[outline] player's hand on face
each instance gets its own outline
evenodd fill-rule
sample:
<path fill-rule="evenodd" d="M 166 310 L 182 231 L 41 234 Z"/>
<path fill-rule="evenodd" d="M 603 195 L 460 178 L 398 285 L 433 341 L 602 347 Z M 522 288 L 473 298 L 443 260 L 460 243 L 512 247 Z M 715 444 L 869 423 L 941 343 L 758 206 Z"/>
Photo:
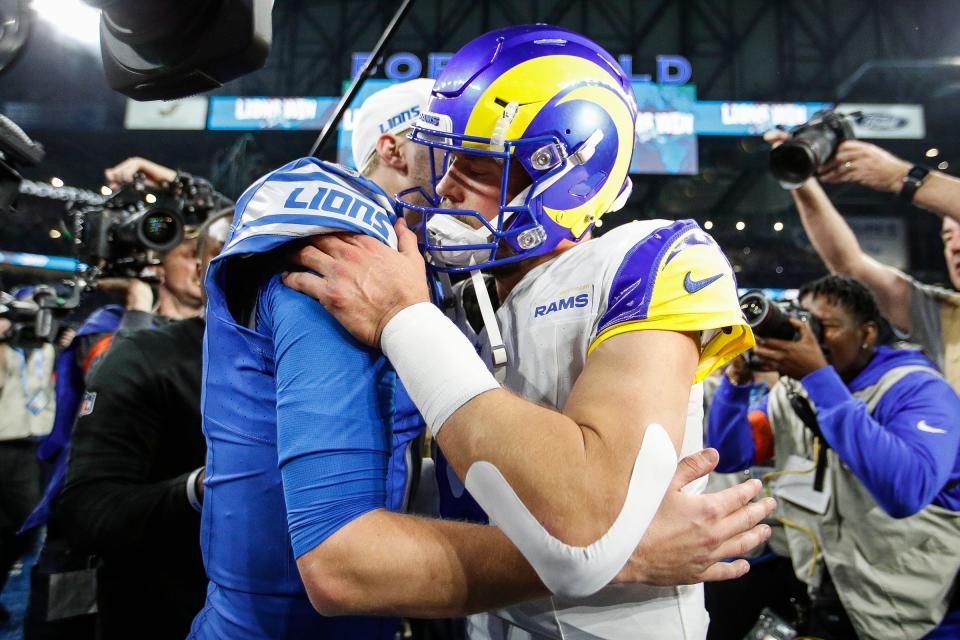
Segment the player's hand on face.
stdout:
<path fill-rule="evenodd" d="M 825 165 L 818 178 L 824 183 L 855 182 L 876 190 L 897 193 L 902 186 L 903 180 L 911 165 L 907 162 L 872 144 L 857 140 L 847 140 L 840 145 L 833 160 Z"/>
<path fill-rule="evenodd" d="M 761 483 L 757 480 L 750 480 L 715 494 L 696 495 L 683 493 L 681 489 L 691 482 L 706 475 L 714 469 L 720 458 L 716 449 L 706 449 L 681 460 L 673 480 L 656 515 L 633 554 L 614 582 L 639 582 L 664 586 L 734 579 L 746 574 L 750 565 L 743 559 L 725 562 L 727 558 L 742 556 L 769 538 L 771 527 L 759 523 L 773 513 L 777 503 L 771 498 L 750 502 L 760 493 Z"/>
<path fill-rule="evenodd" d="M 816 337 L 808 323 L 796 318 L 791 318 L 790 322 L 800 331 L 800 340 L 759 339 L 754 349 L 757 356 L 769 364 L 781 374 L 799 380 L 828 364 Z"/>
<path fill-rule="evenodd" d="M 293 263 L 314 273 L 300 271 L 287 273 L 283 278 L 283 284 L 318 300 L 357 339 L 370 346 L 379 346 L 382 329 L 396 313 L 411 305 L 430 300 L 423 258 L 420 254 L 415 235 L 401 218 L 395 225 L 398 238 L 398 252 L 371 237 L 360 234 L 331 234 L 312 238 L 307 245 L 290 257 Z"/>

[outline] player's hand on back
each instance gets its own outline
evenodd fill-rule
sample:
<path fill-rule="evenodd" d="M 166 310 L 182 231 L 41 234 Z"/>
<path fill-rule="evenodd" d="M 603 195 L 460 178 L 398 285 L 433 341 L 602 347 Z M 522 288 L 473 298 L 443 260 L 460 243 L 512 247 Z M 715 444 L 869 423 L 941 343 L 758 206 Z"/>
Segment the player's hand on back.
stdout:
<path fill-rule="evenodd" d="M 725 562 L 729 558 L 742 556 L 769 538 L 771 527 L 759 523 L 774 512 L 777 503 L 770 497 L 752 503 L 763 485 L 757 480 L 750 480 L 718 493 L 701 495 L 682 493 L 683 487 L 713 470 L 719 460 L 717 450 L 706 449 L 680 460 L 675 476 L 652 522 L 634 553 L 614 582 L 639 582 L 663 586 L 735 579 L 747 573 L 750 565 L 743 559 Z"/>
<path fill-rule="evenodd" d="M 416 237 L 401 218 L 395 225 L 398 239 L 398 252 L 369 236 L 358 234 L 333 234 L 317 236 L 290 258 L 293 263 L 314 273 L 302 271 L 286 273 L 283 278 L 284 284 L 319 301 L 356 339 L 370 346 L 379 346 L 382 330 L 397 312 L 411 305 L 430 300 L 423 259 L 419 251 Z"/>

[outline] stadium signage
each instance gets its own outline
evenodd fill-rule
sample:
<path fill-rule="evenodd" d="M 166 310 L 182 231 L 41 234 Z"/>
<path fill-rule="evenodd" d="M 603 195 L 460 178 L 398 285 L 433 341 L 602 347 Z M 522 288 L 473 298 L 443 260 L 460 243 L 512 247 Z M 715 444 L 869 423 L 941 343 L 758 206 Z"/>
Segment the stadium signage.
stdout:
<path fill-rule="evenodd" d="M 655 75 L 633 73 L 633 56 L 628 53 L 618 56 L 618 61 L 626 74 L 635 82 L 655 82 L 659 84 L 685 84 L 691 80 L 693 71 L 692 65 L 686 57 L 674 54 L 657 55 L 655 59 L 656 67 Z M 415 52 L 395 52 L 385 59 L 381 68 L 375 69 L 375 73 L 379 71 L 388 79 L 400 81 L 410 80 L 423 76 L 424 65 L 422 60 Z M 447 64 L 453 54 L 448 52 L 429 52 L 426 59 L 426 77 L 436 78 Z M 352 56 L 350 78 L 355 77 L 369 58 L 371 52 L 354 52 Z"/>

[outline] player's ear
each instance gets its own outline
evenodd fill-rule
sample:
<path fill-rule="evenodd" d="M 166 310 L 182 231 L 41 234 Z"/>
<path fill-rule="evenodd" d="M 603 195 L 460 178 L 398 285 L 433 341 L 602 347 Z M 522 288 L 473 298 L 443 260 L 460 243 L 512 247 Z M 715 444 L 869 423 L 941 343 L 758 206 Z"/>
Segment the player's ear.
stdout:
<path fill-rule="evenodd" d="M 407 162 L 401 151 L 402 146 L 397 136 L 390 133 L 383 133 L 378 139 L 376 145 L 376 151 L 382 162 L 394 169 L 401 172 L 406 172 L 407 168 Z"/>

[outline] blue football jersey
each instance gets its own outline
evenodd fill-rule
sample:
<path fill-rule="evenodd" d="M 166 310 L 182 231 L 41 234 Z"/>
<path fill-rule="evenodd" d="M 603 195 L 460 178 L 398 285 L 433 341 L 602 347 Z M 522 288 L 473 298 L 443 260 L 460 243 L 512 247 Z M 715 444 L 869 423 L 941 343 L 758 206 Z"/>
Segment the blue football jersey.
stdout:
<path fill-rule="evenodd" d="M 259 179 L 241 196 L 223 252 L 212 262 L 205 281 L 208 300 L 204 356 L 202 411 L 208 450 L 200 542 L 210 583 L 206 605 L 194 621 L 191 638 L 265 638 L 342 637 L 393 638 L 397 619 L 364 617 L 323 618 L 312 609 L 295 561 L 353 518 L 374 508 L 400 508 L 409 476 L 406 453 L 423 424 L 396 381 L 395 373 L 380 352 L 360 345 L 315 301 L 279 284 L 279 274 L 288 268 L 279 247 L 291 241 L 333 231 L 364 233 L 396 248 L 394 203 L 375 185 L 344 168 L 312 158 L 303 157 Z"/>

